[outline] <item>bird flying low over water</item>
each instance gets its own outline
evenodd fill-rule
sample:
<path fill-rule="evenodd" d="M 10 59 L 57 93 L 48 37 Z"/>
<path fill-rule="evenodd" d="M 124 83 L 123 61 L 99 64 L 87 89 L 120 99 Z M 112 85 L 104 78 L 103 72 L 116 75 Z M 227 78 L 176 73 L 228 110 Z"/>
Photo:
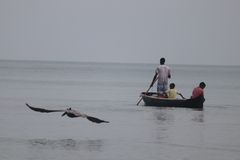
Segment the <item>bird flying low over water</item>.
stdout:
<path fill-rule="evenodd" d="M 68 108 L 64 110 L 51 110 L 42 108 L 38 108 L 31 106 L 27 103 L 26 102 L 26 106 L 27 106 L 32 110 L 38 112 L 46 113 L 57 112 L 63 112 L 62 116 L 63 116 L 67 115 L 68 117 L 73 118 L 79 117 L 86 118 L 90 121 L 96 123 L 109 123 L 109 121 L 102 120 L 95 117 L 89 116 L 85 114 L 79 112 L 70 108 Z"/>

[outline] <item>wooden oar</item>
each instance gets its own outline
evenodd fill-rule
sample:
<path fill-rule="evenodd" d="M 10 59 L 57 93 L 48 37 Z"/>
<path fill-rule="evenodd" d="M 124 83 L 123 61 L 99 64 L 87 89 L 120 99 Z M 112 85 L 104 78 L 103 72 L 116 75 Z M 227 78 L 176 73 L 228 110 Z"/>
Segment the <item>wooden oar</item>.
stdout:
<path fill-rule="evenodd" d="M 150 86 L 146 92 L 144 93 L 148 93 L 148 92 L 156 81 L 157 81 L 157 77 L 156 77 L 152 85 L 150 85 Z M 139 101 L 138 101 L 136 105 L 140 105 L 139 104 L 142 100 L 143 99 L 141 95 L 141 97 Z"/>
<path fill-rule="evenodd" d="M 183 98 L 181 99 L 186 99 L 180 92 L 179 95 Z"/>
<path fill-rule="evenodd" d="M 138 101 L 136 105 L 140 105 L 139 104 L 142 100 L 142 98 L 143 100 L 142 95 L 139 101 Z M 150 90 L 152 86 L 150 86 L 146 92 L 144 93 L 146 93 Z"/>

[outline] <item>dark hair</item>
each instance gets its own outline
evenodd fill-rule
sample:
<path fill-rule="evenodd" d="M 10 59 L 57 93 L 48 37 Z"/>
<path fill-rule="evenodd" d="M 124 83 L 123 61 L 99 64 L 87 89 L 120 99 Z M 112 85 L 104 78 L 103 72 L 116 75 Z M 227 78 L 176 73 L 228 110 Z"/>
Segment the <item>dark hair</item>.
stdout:
<path fill-rule="evenodd" d="M 160 60 L 160 64 L 164 64 L 165 62 L 165 58 L 161 58 Z"/>
<path fill-rule="evenodd" d="M 170 83 L 169 87 L 170 85 L 170 89 L 174 89 L 175 88 L 175 84 L 174 83 Z"/>
<path fill-rule="evenodd" d="M 200 82 L 199 87 L 204 88 L 206 87 L 206 84 L 204 82 Z"/>

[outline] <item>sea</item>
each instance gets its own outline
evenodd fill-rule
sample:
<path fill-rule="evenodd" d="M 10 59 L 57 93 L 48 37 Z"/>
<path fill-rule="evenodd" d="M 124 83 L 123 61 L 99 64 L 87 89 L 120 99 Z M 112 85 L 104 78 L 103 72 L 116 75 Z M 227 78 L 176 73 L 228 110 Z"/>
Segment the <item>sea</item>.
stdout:
<path fill-rule="evenodd" d="M 148 107 L 141 101 L 137 107 L 136 103 L 140 100 L 140 93 L 148 89 L 154 75 L 155 69 L 159 64 L 104 63 L 84 62 L 23 61 L 22 61 L 0 60 L 0 160 L 7 160 L 204 160 L 240 160 L 240 103 L 240 66 L 173 65 L 169 64 L 173 75 L 170 81 L 176 84 L 177 90 L 187 98 L 191 96 L 192 89 L 202 81 L 206 82 L 205 95 L 205 101 L 203 110 L 168 107 Z M 33 112 L 24 103 L 47 109 L 65 109 L 69 107 L 78 111 L 110 122 L 106 123 L 96 124 L 84 118 L 74 118 L 62 117 L 60 112 L 48 113 Z M 150 91 L 156 91 L 155 84 Z"/>

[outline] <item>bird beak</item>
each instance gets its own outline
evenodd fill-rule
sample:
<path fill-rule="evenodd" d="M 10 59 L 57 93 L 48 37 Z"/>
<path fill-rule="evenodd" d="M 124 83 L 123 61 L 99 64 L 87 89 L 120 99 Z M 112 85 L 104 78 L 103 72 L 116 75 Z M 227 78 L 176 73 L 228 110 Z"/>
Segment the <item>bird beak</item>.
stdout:
<path fill-rule="evenodd" d="M 68 113 L 65 112 L 61 115 L 64 116 Z"/>

